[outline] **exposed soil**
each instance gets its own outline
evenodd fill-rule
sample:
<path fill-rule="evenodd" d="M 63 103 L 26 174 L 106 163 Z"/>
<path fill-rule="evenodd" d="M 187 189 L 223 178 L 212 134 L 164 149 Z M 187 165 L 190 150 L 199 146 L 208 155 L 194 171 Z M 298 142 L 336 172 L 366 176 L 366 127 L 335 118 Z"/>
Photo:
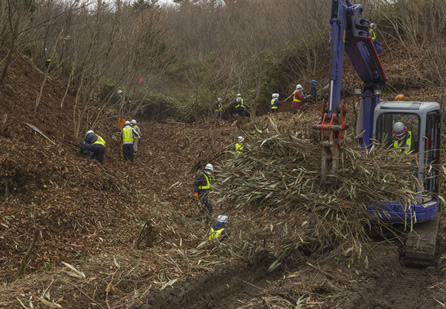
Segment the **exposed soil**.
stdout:
<path fill-rule="evenodd" d="M 193 198 L 191 186 L 195 173 L 208 162 L 218 162 L 247 124 L 205 120 L 191 124 L 161 123 L 139 120 L 144 135 L 135 162 L 125 162 L 121 156 L 121 145 L 115 119 L 103 121 L 93 129 L 107 141 L 104 167 L 78 154 L 80 139 L 73 138 L 72 97 L 68 98 L 63 108 L 59 107 L 65 86 L 51 75 L 46 85 L 42 102 L 34 113 L 34 105 L 42 78 L 41 72 L 23 58 L 16 58 L 5 84 L 1 87 L 0 120 L 6 115 L 6 130 L 0 137 L 3 146 L 0 150 L 0 278 L 3 283 L 0 293 L 0 307 L 17 308 L 21 306 L 18 300 L 36 308 L 46 307 L 40 297 L 68 308 L 293 308 L 299 305 L 310 308 L 444 308 L 446 303 L 446 276 L 444 260 L 436 267 L 424 269 L 401 268 L 397 246 L 384 241 L 371 244 L 368 261 L 350 264 L 347 259 L 337 259 L 342 247 L 321 257 L 291 258 L 275 272 L 266 271 L 274 259 L 260 251 L 252 261 L 228 255 L 226 251 L 199 246 L 207 229 L 206 225 L 197 221 L 197 201 Z M 391 89 L 397 89 L 399 84 L 408 85 L 407 76 L 401 68 L 401 61 L 384 51 L 382 59 L 389 76 Z M 405 90 L 406 97 L 429 101 L 440 101 L 440 89 L 426 89 Z M 23 277 L 16 277 L 19 264 L 31 242 L 36 227 L 41 231 Z M 446 223 L 443 215 L 441 228 L 442 256 L 445 252 Z M 135 244 L 146 221 L 150 226 L 142 243 Z M 347 67 L 346 82 L 358 84 L 351 69 Z M 86 276 L 67 270 L 61 262 L 72 264 Z M 24 122 L 33 124 L 55 144 L 30 128 Z M 307 113 L 317 113 L 318 107 L 309 107 Z M 390 91 L 383 96 L 393 97 L 394 93 Z M 220 212 L 219 205 L 215 205 L 216 213 Z M 292 125 L 300 125 L 294 119 Z"/>

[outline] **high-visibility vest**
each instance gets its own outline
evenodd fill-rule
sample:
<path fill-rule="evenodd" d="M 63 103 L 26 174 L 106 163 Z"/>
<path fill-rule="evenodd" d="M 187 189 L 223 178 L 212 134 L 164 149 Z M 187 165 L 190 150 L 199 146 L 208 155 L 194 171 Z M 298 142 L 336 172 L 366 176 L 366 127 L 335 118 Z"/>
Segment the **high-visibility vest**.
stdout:
<path fill-rule="evenodd" d="M 369 29 L 369 34 L 372 40 L 376 40 L 376 34 L 372 28 Z"/>
<path fill-rule="evenodd" d="M 209 235 L 208 240 L 215 242 L 219 241 L 221 235 L 225 228 L 219 229 L 220 230 L 215 230 L 211 227 Z"/>
<path fill-rule="evenodd" d="M 203 172 L 200 174 L 204 175 L 207 183 L 205 186 L 199 186 L 198 189 L 201 190 L 209 190 L 210 188 L 210 184 L 212 180 L 211 176 L 205 175 L 207 174 Z"/>
<path fill-rule="evenodd" d="M 239 99 L 236 99 L 237 104 L 236 104 L 235 108 L 240 108 L 238 107 L 244 108 L 244 101 L 241 97 L 239 101 Z"/>
<path fill-rule="evenodd" d="M 217 103 L 217 109 L 214 111 L 218 112 L 221 112 L 223 109 L 223 107 L 222 103 Z"/>
<path fill-rule="evenodd" d="M 275 98 L 271 100 L 270 110 L 271 109 L 278 109 L 278 106 L 275 105 L 276 99 Z"/>
<path fill-rule="evenodd" d="M 238 153 L 242 153 L 244 148 L 244 143 L 236 143 L 235 146 L 235 151 Z"/>
<path fill-rule="evenodd" d="M 97 140 L 93 143 L 94 144 L 92 145 L 97 144 L 101 145 L 105 147 L 105 142 L 103 138 L 96 134 L 93 135 L 97 136 Z"/>
<path fill-rule="evenodd" d="M 406 137 L 405 144 L 400 146 L 399 141 L 395 141 L 394 144 L 394 148 L 401 148 L 396 150 L 400 154 L 402 149 L 407 147 L 407 149 L 403 151 L 406 153 L 409 153 L 411 149 L 411 141 L 412 135 L 411 131 L 408 131 L 408 133 L 409 135 L 407 139 Z"/>
<path fill-rule="evenodd" d="M 298 99 L 294 96 L 296 95 L 293 96 L 293 101 L 295 102 L 299 102 L 299 103 L 303 101 Z M 301 92 L 297 90 L 296 89 L 295 94 L 298 92 Z"/>
<path fill-rule="evenodd" d="M 129 126 L 128 127 L 124 127 L 123 132 L 123 142 L 133 142 L 134 140 L 134 138 L 132 132 L 133 129 Z"/>

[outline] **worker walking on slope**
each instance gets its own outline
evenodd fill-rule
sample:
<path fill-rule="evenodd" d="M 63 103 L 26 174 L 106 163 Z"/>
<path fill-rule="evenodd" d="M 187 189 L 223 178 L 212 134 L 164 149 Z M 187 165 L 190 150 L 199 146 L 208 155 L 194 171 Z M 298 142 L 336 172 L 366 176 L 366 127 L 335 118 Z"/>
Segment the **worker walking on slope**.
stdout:
<path fill-rule="evenodd" d="M 138 134 L 135 129 L 132 128 L 130 122 L 126 121 L 123 129 L 121 132 L 121 138 L 123 142 L 123 151 L 124 159 L 133 161 L 134 159 L 134 150 L 133 145 L 135 138 L 138 138 Z"/>
<path fill-rule="evenodd" d="M 134 138 L 133 144 L 134 154 L 136 154 L 138 150 L 138 146 L 139 140 L 140 140 L 142 135 L 139 126 L 137 126 L 137 124 L 136 120 L 132 119 L 130 123 L 131 123 L 132 128 L 137 132 L 137 137 Z"/>
<path fill-rule="evenodd" d="M 103 138 L 96 134 L 95 134 L 93 130 L 88 130 L 85 136 L 85 138 L 81 145 L 80 153 L 89 155 L 91 151 L 93 153 L 90 158 L 96 158 L 97 162 L 98 160 L 101 165 L 103 165 L 104 158 L 105 152 L 105 142 Z"/>
<path fill-rule="evenodd" d="M 393 146 L 396 150 L 397 153 L 409 153 L 413 150 L 413 145 L 417 138 L 413 136 L 412 132 L 407 130 L 406 126 L 401 122 L 395 122 L 393 125 L 392 129 L 393 137 Z"/>
<path fill-rule="evenodd" d="M 270 104 L 270 109 L 272 113 L 277 113 L 278 111 L 278 107 L 284 102 L 279 101 L 279 93 L 274 93 L 273 92 L 272 97 Z"/>
<path fill-rule="evenodd" d="M 371 23 L 369 29 L 369 36 L 370 36 L 373 43 L 378 54 L 382 51 L 382 49 L 379 42 L 378 42 L 376 38 L 377 38 L 375 31 L 377 29 L 377 25 L 375 23 Z"/>
<path fill-rule="evenodd" d="M 305 96 L 303 92 L 303 88 L 302 85 L 298 84 L 297 86 L 296 84 L 296 91 L 295 89 L 292 105 L 292 110 L 293 114 L 297 114 L 302 106 L 304 100 L 312 96 L 310 95 Z"/>
<path fill-rule="evenodd" d="M 214 224 L 212 226 L 209 230 L 207 234 L 207 238 L 209 241 L 216 242 L 222 242 L 228 238 L 229 236 L 230 238 L 230 232 L 226 225 L 228 222 L 228 216 L 224 215 L 219 215 L 217 218 L 217 222 Z"/>
<path fill-rule="evenodd" d="M 236 97 L 236 98 L 233 103 L 235 107 L 237 114 L 242 117 L 243 120 L 246 116 L 245 105 L 243 98 L 242 98 L 240 93 L 238 93 Z"/>
<path fill-rule="evenodd" d="M 206 222 L 208 222 L 210 217 L 212 214 L 212 204 L 209 200 L 208 195 L 210 191 L 210 186 L 212 181 L 212 177 L 211 175 L 214 169 L 212 164 L 208 163 L 205 168 L 201 173 L 196 176 L 193 187 L 195 197 L 199 198 L 200 204 L 201 204 L 200 211 L 200 218 L 205 217 Z"/>

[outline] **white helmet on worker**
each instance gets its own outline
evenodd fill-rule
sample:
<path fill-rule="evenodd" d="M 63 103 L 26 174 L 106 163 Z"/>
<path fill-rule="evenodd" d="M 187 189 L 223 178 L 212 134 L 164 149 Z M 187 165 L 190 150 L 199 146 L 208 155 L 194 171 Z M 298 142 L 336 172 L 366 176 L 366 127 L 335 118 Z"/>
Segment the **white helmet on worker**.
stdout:
<path fill-rule="evenodd" d="M 90 134 L 94 134 L 94 131 L 93 130 L 89 130 L 87 131 L 85 136 L 88 136 Z"/>
<path fill-rule="evenodd" d="M 297 84 L 296 86 L 296 90 L 302 90 L 303 88 L 301 84 Z"/>
<path fill-rule="evenodd" d="M 228 221 L 228 216 L 224 215 L 219 215 L 217 218 L 217 222 L 222 223 L 227 223 Z"/>
<path fill-rule="evenodd" d="M 117 94 L 118 92 L 118 95 L 120 95 L 124 92 L 122 90 L 118 90 Z"/>
<path fill-rule="evenodd" d="M 401 140 L 405 137 L 407 130 L 406 126 L 401 122 L 397 122 L 393 124 L 392 132 L 396 140 Z"/>
<path fill-rule="evenodd" d="M 240 136 L 238 136 L 238 142 L 240 143 L 244 141 L 244 137 Z"/>
<path fill-rule="evenodd" d="M 207 165 L 206 163 L 205 170 L 213 171 L 214 169 L 212 164 L 208 163 Z"/>
<path fill-rule="evenodd" d="M 223 101 L 221 100 L 223 99 L 219 97 L 217 100 L 219 102 Z"/>
<path fill-rule="evenodd" d="M 239 93 L 235 96 L 240 97 L 241 97 L 241 94 Z"/>
<path fill-rule="evenodd" d="M 126 126 L 130 126 L 130 122 L 129 121 L 125 121 L 124 125 Z"/>
<path fill-rule="evenodd" d="M 377 26 L 376 23 L 371 23 L 370 26 L 370 28 L 375 29 L 376 29 Z"/>
<path fill-rule="evenodd" d="M 137 124 L 136 120 L 133 119 L 133 121 L 132 119 L 130 123 L 133 125 L 136 125 Z"/>

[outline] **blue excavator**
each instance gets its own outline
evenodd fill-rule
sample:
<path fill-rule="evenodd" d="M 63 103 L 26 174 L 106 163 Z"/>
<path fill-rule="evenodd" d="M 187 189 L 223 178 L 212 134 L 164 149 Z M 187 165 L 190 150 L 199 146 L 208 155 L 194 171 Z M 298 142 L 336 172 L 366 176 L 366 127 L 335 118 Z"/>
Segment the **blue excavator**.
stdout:
<path fill-rule="evenodd" d="M 380 102 L 379 98 L 386 83 L 387 78 L 372 40 L 369 34 L 369 21 L 361 16 L 363 9 L 362 4 L 352 4 L 347 0 L 331 0 L 331 20 L 329 83 L 328 101 L 322 103 L 321 119 L 313 128 L 320 130 L 320 142 L 322 150 L 321 173 L 321 184 L 335 183 L 340 154 L 340 148 L 343 144 L 348 125 L 345 117 L 346 105 L 341 98 L 341 85 L 343 69 L 344 54 L 348 55 L 362 83 L 362 89 L 355 89 L 355 94 L 361 97 L 361 103 L 359 111 L 356 131 L 360 137 L 359 140 L 364 150 L 370 149 L 374 141 L 386 147 L 394 147 L 397 152 L 408 152 L 404 150 L 398 150 L 395 140 L 395 127 L 404 123 L 404 132 L 411 132 L 410 152 L 416 154 L 417 159 L 413 169 L 418 181 L 417 202 L 407 206 L 390 201 L 378 201 L 367 209 L 370 214 L 386 222 L 397 223 L 415 222 L 414 227 L 408 234 L 401 252 L 401 263 L 407 266 L 424 267 L 434 265 L 438 262 L 438 236 L 440 220 L 439 179 L 441 127 L 441 109 L 439 104 L 435 102 L 401 101 Z"/>

